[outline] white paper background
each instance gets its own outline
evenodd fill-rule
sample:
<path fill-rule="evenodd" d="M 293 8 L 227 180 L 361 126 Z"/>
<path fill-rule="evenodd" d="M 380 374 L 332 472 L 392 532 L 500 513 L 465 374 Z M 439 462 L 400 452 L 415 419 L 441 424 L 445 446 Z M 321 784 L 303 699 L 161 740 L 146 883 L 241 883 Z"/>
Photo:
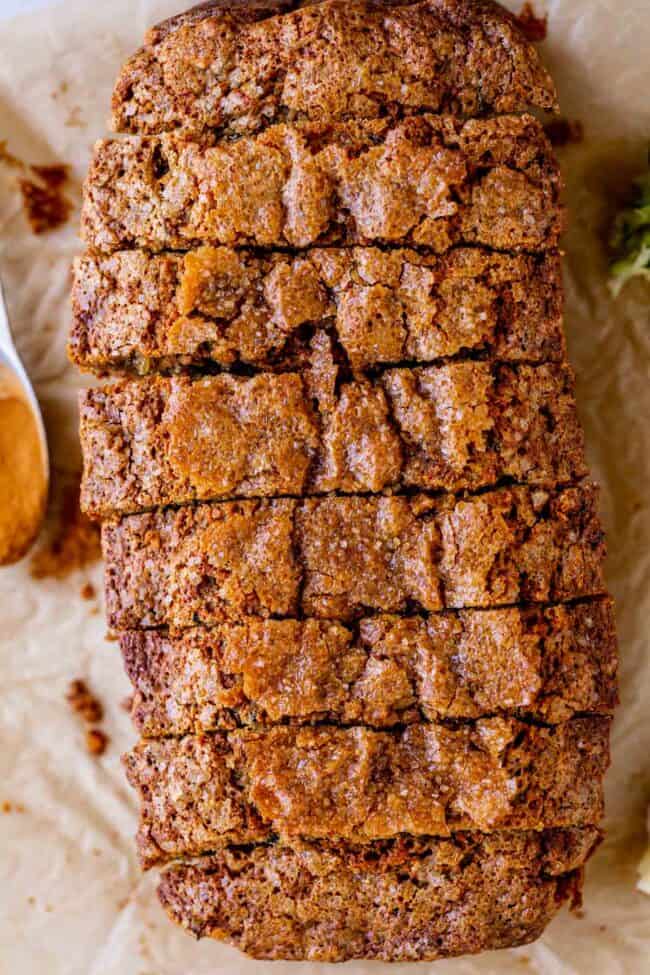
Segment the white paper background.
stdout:
<path fill-rule="evenodd" d="M 650 132 L 650 4 L 645 0 L 548 0 L 550 35 L 543 52 L 558 82 L 565 114 L 584 122 L 586 143 L 562 150 L 573 224 L 567 238 L 567 328 L 594 473 L 603 486 L 603 511 L 610 542 L 609 578 L 618 606 L 623 702 L 614 729 L 614 765 L 608 777 L 608 840 L 589 869 L 583 920 L 562 913 L 539 944 L 516 951 L 436 964 L 439 975 L 514 975 L 525 971 L 547 975 L 645 975 L 650 972 L 650 900 L 635 891 L 635 868 L 645 843 L 644 814 L 650 795 L 650 518 L 648 492 L 650 481 L 650 286 L 637 282 L 615 303 L 608 296 L 601 236 L 609 218 L 609 202 L 628 174 L 644 166 Z M 0 572 L 0 802 L 22 803 L 26 811 L 0 814 L 0 975 L 198 975 L 271 971 L 270 966 L 247 961 L 231 949 L 208 942 L 196 944 L 166 921 L 153 895 L 155 877 L 140 878 L 134 859 L 135 802 L 123 778 L 118 756 L 135 737 L 120 703 L 128 691 L 115 644 L 105 641 L 103 619 L 79 593 L 88 578 L 100 589 L 100 566 L 61 581 L 32 581 L 25 565 Z M 146 25 L 179 10 L 183 0 L 73 0 L 0 26 L 0 136 L 18 156 L 35 163 L 68 162 L 78 182 L 83 176 L 93 140 L 103 133 L 112 84 L 122 59 L 137 46 Z M 12 181 L 0 170 L 0 261 L 18 344 L 45 409 L 58 470 L 77 468 L 75 389 L 79 381 L 65 359 L 70 261 L 79 246 L 73 225 L 40 239 L 29 234 Z M 99 761 L 86 755 L 82 729 L 63 698 L 70 679 L 86 677 L 105 703 L 111 746 Z M 327 965 L 274 965 L 276 975 L 324 972 Z M 352 975 L 381 970 L 379 965 L 353 963 L 346 968 Z M 33 5 L 0 1 L 0 16 Z M 392 966 L 391 972 L 414 972 L 414 966 Z"/>

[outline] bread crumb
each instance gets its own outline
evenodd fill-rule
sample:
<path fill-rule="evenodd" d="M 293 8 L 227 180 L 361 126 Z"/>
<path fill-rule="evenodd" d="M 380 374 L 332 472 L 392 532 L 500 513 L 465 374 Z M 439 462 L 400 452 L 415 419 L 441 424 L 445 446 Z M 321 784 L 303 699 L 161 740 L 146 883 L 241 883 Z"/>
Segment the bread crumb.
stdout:
<path fill-rule="evenodd" d="M 518 25 L 528 40 L 534 43 L 540 42 L 546 39 L 548 30 L 548 18 L 546 15 L 538 16 L 530 2 L 525 2 L 516 17 Z"/>
<path fill-rule="evenodd" d="M 69 110 L 68 115 L 64 123 L 65 127 L 79 128 L 81 129 L 86 128 L 86 124 L 81 113 L 80 107 L 75 105 Z"/>
<path fill-rule="evenodd" d="M 12 169 L 18 170 L 21 174 L 18 178 L 18 187 L 21 193 L 24 211 L 33 233 L 39 235 L 58 228 L 66 223 L 72 209 L 72 203 L 63 191 L 68 179 L 69 167 L 61 163 L 46 165 L 34 165 L 25 162 L 8 151 L 6 141 L 0 141 L 0 163 Z"/>
<path fill-rule="evenodd" d="M 21 177 L 18 184 L 22 195 L 24 210 L 33 233 L 39 235 L 55 230 L 66 223 L 72 209 L 72 203 L 62 191 L 67 179 L 68 167 L 61 164 L 48 166 L 34 166 L 30 168 L 36 179 Z"/>
<path fill-rule="evenodd" d="M 552 145 L 556 147 L 561 147 L 570 144 L 576 144 L 584 141 L 584 127 L 581 121 L 577 120 L 571 120 L 564 118 L 551 120 L 544 127 L 547 135 Z"/>
<path fill-rule="evenodd" d="M 6 140 L 0 140 L 0 162 L 9 168 L 17 169 L 21 170 L 25 168 L 25 164 L 18 158 L 8 151 Z"/>
<path fill-rule="evenodd" d="M 15 812 L 16 813 L 23 813 L 26 811 L 25 806 L 21 803 L 17 803 L 6 800 L 2 802 L 0 807 L 3 813 L 7 814 Z"/>
<path fill-rule="evenodd" d="M 31 563 L 30 574 L 35 579 L 43 579 L 47 578 L 62 579 L 74 571 L 94 563 L 101 558 L 100 529 L 81 512 L 79 503 L 80 491 L 80 474 L 74 482 L 63 489 L 60 515 L 51 540 L 35 553 Z"/>
<path fill-rule="evenodd" d="M 74 712 L 80 715 L 84 722 L 91 724 L 99 723 L 103 717 L 103 707 L 100 701 L 89 689 L 84 680 L 76 679 L 70 683 L 66 698 Z"/>
<path fill-rule="evenodd" d="M 82 599 L 87 600 L 93 600 L 96 596 L 96 591 L 92 583 L 87 582 L 81 589 L 80 592 Z"/>
<path fill-rule="evenodd" d="M 126 712 L 130 714 L 132 709 L 133 701 L 133 696 L 129 695 L 122 699 L 120 703 L 121 708 Z"/>
<path fill-rule="evenodd" d="M 86 731 L 86 746 L 88 751 L 91 755 L 99 757 L 105 752 L 108 744 L 108 738 L 106 734 L 99 729 L 93 728 Z"/>

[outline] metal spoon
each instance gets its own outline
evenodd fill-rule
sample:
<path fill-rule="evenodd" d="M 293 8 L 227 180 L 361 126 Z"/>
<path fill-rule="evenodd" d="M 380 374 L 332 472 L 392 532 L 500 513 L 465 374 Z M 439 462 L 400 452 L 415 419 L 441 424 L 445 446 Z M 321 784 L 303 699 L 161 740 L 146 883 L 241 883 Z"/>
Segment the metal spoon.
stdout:
<path fill-rule="evenodd" d="M 2 285 L 0 280 L 0 566 L 16 562 L 25 554 L 35 539 L 44 517 L 50 477 L 50 469 L 46 433 L 38 401 L 13 342 Z"/>

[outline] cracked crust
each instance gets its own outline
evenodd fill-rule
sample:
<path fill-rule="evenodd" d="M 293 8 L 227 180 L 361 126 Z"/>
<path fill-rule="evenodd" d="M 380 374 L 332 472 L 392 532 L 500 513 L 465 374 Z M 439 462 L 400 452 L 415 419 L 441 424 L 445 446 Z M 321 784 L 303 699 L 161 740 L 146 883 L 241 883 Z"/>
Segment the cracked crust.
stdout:
<path fill-rule="evenodd" d="M 431 0 L 393 3 L 335 2 L 313 4 L 284 16 L 271 16 L 299 3 L 263 5 L 247 13 L 218 6 L 199 8 L 151 30 L 142 47 L 124 64 L 112 98 L 112 127 L 117 131 L 154 133 L 181 127 L 197 131 L 208 128 L 231 134 L 249 133 L 286 119 L 328 122 L 344 119 L 407 114 L 425 110 L 470 116 L 521 111 L 528 107 L 557 110 L 556 90 L 533 45 L 527 41 L 511 15 L 488 0 Z"/>
<path fill-rule="evenodd" d="M 331 353 L 321 373 L 262 374 L 249 379 L 231 376 L 149 378 L 86 390 L 80 396 L 80 432 L 84 463 L 81 498 L 82 509 L 97 520 L 156 507 L 224 497 L 302 496 L 335 492 L 355 493 L 407 488 L 458 491 L 491 486 L 504 479 L 545 486 L 574 481 L 586 474 L 583 439 L 575 408 L 573 375 L 566 365 L 512 366 L 470 361 L 419 369 L 392 369 L 373 381 L 340 381 Z"/>
<path fill-rule="evenodd" d="M 263 731 L 240 730 L 206 736 L 142 741 L 123 758 L 130 784 L 137 790 L 141 802 L 138 850 L 145 869 L 175 857 L 200 855 L 225 845 L 254 842 L 271 838 L 341 839 L 364 843 L 405 834 L 417 836 L 447 836 L 458 830 L 523 830 L 550 827 L 598 825 L 603 813 L 603 777 L 609 763 L 609 718 L 578 718 L 553 727 L 539 727 L 495 716 L 453 728 L 445 725 L 417 724 L 392 732 L 356 727 L 277 727 Z"/>
<path fill-rule="evenodd" d="M 585 484 L 564 489 L 505 488 L 466 498 L 418 496 L 224 502 L 131 516 L 103 527 L 108 624 L 115 629 L 219 623 L 250 615 L 265 617 L 308 616 L 346 621 L 370 612 L 436 611 L 444 608 L 491 607 L 524 602 L 557 602 L 604 593 L 603 564 L 605 549 L 593 485 Z"/>
<path fill-rule="evenodd" d="M 362 619 L 356 627 L 318 620 L 255 620 L 178 632 L 130 631 L 119 638 L 124 662 L 134 690 L 132 716 L 137 729 L 146 737 L 181 736 L 243 726 L 267 726 L 287 722 L 299 724 L 322 721 L 380 728 L 426 720 L 475 719 L 488 714 L 511 714 L 552 723 L 563 722 L 577 713 L 612 713 L 617 702 L 617 649 L 611 600 L 603 599 L 573 605 L 451 612 L 427 617 L 380 616 Z"/>
<path fill-rule="evenodd" d="M 563 210 L 559 202 L 561 182 L 558 166 L 540 123 L 530 116 L 460 122 L 450 117 L 422 116 L 395 123 L 387 119 L 330 126 L 311 124 L 274 126 L 258 136 L 213 145 L 208 141 L 194 142 L 179 134 L 98 141 L 85 185 L 81 237 L 92 251 L 109 252 L 134 246 L 156 251 L 191 248 L 202 244 L 304 248 L 318 244 L 414 244 L 442 253 L 459 243 L 481 244 L 498 250 L 539 252 L 555 249 L 563 226 Z"/>
<path fill-rule="evenodd" d="M 151 27 L 146 31 L 144 40 L 145 46 L 153 46 L 170 39 L 171 35 L 182 28 L 195 28 L 203 21 L 209 18 L 223 18 L 223 29 L 231 28 L 240 31 L 244 26 L 257 23 L 279 15 L 289 13 L 298 8 L 320 0 L 207 0 L 207 2 L 198 4 Z"/>
<path fill-rule="evenodd" d="M 87 255 L 75 260 L 73 290 L 74 320 L 69 349 L 72 360 L 83 369 L 101 373 L 107 370 L 168 371 L 184 366 L 214 363 L 226 367 L 241 363 L 263 368 L 310 367 L 313 343 L 322 343 L 327 333 L 355 371 L 402 361 L 426 362 L 467 353 L 487 353 L 505 361 L 561 361 L 565 354 L 562 315 L 561 265 L 558 253 L 537 256 L 500 254 L 479 249 L 456 249 L 439 258 L 409 250 L 382 251 L 376 248 L 313 249 L 297 257 L 285 254 L 259 255 L 251 252 L 205 246 L 185 254 L 150 255 L 136 251 L 119 252 L 106 257 Z"/>
<path fill-rule="evenodd" d="M 296 842 L 289 846 L 276 844 L 225 850 L 193 864 L 179 864 L 163 873 L 158 895 L 169 917 L 196 936 L 224 940 L 257 959 L 279 959 L 338 962 L 359 958 L 390 962 L 425 961 L 524 944 L 536 939 L 564 903 L 580 903 L 583 867 L 601 840 L 597 829 L 589 828 L 517 833 L 460 833 L 449 839 L 401 839 L 364 845 Z"/>

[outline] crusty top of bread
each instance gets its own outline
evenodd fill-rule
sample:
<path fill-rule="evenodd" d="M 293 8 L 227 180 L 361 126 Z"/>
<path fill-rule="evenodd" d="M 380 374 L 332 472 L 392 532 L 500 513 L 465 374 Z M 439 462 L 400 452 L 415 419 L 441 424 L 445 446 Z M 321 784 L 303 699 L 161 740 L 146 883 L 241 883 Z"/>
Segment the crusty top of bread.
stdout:
<path fill-rule="evenodd" d="M 256 0 L 251 6 L 215 1 L 167 21 L 150 31 L 145 45 L 125 63 L 113 95 L 113 126 L 118 131 L 155 133 L 181 127 L 197 130 L 208 128 L 233 133 L 256 131 L 278 120 L 309 119 L 324 121 L 439 110 L 465 116 L 519 111 L 529 107 L 556 108 L 555 88 L 534 47 L 524 36 L 513 17 L 491 0 L 332 0 L 298 5 L 294 0 Z"/>

